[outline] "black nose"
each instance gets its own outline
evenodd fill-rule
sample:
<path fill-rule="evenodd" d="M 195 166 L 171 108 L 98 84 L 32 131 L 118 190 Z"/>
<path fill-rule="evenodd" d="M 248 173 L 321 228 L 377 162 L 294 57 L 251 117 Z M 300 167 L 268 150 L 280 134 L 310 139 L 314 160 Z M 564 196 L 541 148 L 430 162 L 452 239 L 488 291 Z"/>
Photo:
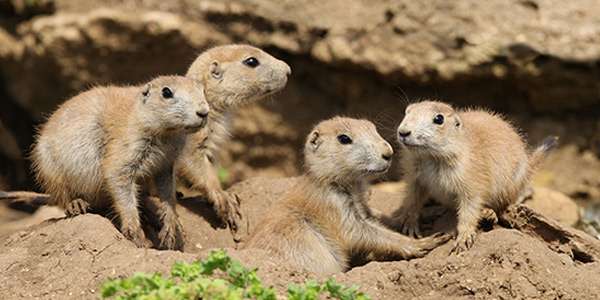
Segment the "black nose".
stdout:
<path fill-rule="evenodd" d="M 400 137 L 408 137 L 411 133 L 411 131 L 399 131 L 398 133 Z"/>
<path fill-rule="evenodd" d="M 392 158 L 392 154 L 386 154 L 388 153 L 384 154 L 383 153 L 382 158 L 387 161 L 388 161 Z"/>
<path fill-rule="evenodd" d="M 202 111 L 198 111 L 197 110 L 196 115 L 201 118 L 206 118 L 208 116 L 208 112 Z"/>

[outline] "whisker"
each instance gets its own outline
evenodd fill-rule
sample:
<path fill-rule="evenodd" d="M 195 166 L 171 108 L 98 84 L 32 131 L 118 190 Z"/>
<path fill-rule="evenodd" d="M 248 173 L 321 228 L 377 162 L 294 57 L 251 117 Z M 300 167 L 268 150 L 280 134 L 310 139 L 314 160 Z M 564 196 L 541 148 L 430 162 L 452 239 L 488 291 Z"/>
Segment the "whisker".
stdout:
<path fill-rule="evenodd" d="M 408 105 L 410 104 L 410 100 L 408 96 L 405 92 L 400 86 L 396 86 L 395 90 L 396 92 L 395 94 L 400 97 L 401 102 L 402 101 L 404 105 Z"/>

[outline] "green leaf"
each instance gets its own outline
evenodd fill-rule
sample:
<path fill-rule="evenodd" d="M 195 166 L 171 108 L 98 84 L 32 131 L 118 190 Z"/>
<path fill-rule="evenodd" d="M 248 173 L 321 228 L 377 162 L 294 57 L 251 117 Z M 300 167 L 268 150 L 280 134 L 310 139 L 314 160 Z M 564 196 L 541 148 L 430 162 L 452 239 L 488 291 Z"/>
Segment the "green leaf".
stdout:
<path fill-rule="evenodd" d="M 183 300 L 200 299 L 233 300 L 251 299 L 264 300 L 277 300 L 275 290 L 271 287 L 265 287 L 257 274 L 257 270 L 247 268 L 237 261 L 232 259 L 224 250 L 215 250 L 210 253 L 206 259 L 192 263 L 176 262 L 172 267 L 170 276 L 164 276 L 158 273 L 149 274 L 143 273 L 136 273 L 128 278 L 110 280 L 104 283 L 101 288 L 101 297 L 122 300 L 160 300 L 164 299 Z M 359 292 L 357 287 L 346 287 L 337 283 L 332 278 L 321 284 L 311 279 L 302 285 L 290 284 L 288 288 L 288 300 L 318 300 L 326 292 L 331 299 L 350 300 L 371 300 L 368 296 Z"/>

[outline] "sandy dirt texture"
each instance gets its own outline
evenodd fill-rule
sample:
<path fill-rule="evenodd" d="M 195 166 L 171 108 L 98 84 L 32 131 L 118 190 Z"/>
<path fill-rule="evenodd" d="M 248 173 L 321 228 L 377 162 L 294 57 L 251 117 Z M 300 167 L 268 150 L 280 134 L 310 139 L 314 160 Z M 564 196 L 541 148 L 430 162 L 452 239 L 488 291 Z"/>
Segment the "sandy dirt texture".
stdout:
<path fill-rule="evenodd" d="M 406 297 L 421 299 L 437 299 L 441 297 L 472 299 L 546 299 L 550 298 L 571 299 L 594 299 L 600 296 L 600 287 L 595 284 L 600 273 L 600 242 L 583 233 L 545 217 L 526 207 L 516 207 L 508 212 L 504 226 L 497 226 L 489 231 L 479 233 L 472 250 L 458 256 L 449 254 L 452 244 L 448 243 L 436 249 L 424 258 L 397 262 L 372 262 L 334 276 L 340 282 L 358 285 L 374 299 L 398 299 Z M 203 210 L 207 205 L 200 199 L 185 199 L 187 208 L 177 207 L 183 221 L 189 247 L 183 252 L 136 248 L 120 234 L 109 220 L 97 215 L 89 214 L 69 219 L 54 218 L 15 233 L 4 239 L 0 245 L 0 280 L 6 283 L 0 294 L 1 299 L 16 295 L 24 299 L 41 298 L 93 299 L 97 297 L 98 287 L 105 279 L 131 275 L 134 271 L 167 272 L 174 261 L 191 261 L 205 255 L 212 247 L 225 247 L 229 253 L 247 265 L 259 267 L 259 274 L 268 285 L 273 285 L 281 295 L 289 282 L 301 282 L 309 278 L 322 279 L 288 265 L 258 249 L 237 250 L 232 237 L 227 230 L 213 230 L 211 215 Z M 295 179 L 271 179 L 263 178 L 241 182 L 230 189 L 241 197 L 248 227 L 243 229 L 251 232 L 255 225 L 269 215 L 264 211 L 294 184 Z M 369 205 L 385 214 L 401 204 L 402 195 L 374 189 Z M 448 218 L 440 218 L 438 222 L 448 222 Z M 200 250 L 195 244 L 203 245 Z"/>

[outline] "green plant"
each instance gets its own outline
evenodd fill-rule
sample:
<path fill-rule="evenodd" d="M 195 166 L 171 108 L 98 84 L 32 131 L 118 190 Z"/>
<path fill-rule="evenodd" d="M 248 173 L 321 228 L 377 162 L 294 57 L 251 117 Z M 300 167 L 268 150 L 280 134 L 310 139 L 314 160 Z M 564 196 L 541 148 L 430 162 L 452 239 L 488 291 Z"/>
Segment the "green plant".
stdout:
<path fill-rule="evenodd" d="M 222 167 L 219 167 L 217 170 L 217 176 L 219 180 L 222 185 L 226 185 L 229 183 L 230 179 L 230 174 L 228 170 Z"/>
<path fill-rule="evenodd" d="M 218 250 L 210 253 L 207 259 L 191 263 L 178 262 L 173 265 L 170 276 L 164 276 L 158 273 L 151 274 L 137 273 L 128 278 L 111 280 L 102 285 L 101 297 L 122 300 L 137 299 L 149 300 L 170 299 L 180 300 L 199 299 L 236 300 L 246 299 L 271 300 L 277 299 L 274 289 L 270 287 L 264 287 L 256 273 L 256 269 L 249 269 L 230 257 L 224 250 Z M 350 300 L 366 300 L 370 298 L 358 291 L 356 287 L 346 287 L 337 283 L 332 278 L 321 284 L 313 281 L 309 281 L 303 285 L 289 285 L 287 299 L 294 300 L 316 300 L 326 292 L 331 299 Z"/>
<path fill-rule="evenodd" d="M 344 300 L 369 300 L 370 298 L 362 292 L 358 292 L 358 287 L 346 287 L 337 283 L 334 279 L 330 278 L 321 285 L 314 281 L 309 281 L 302 286 L 292 285 L 288 286 L 288 300 L 312 300 L 319 299 L 319 295 L 327 292 L 330 298 Z"/>

